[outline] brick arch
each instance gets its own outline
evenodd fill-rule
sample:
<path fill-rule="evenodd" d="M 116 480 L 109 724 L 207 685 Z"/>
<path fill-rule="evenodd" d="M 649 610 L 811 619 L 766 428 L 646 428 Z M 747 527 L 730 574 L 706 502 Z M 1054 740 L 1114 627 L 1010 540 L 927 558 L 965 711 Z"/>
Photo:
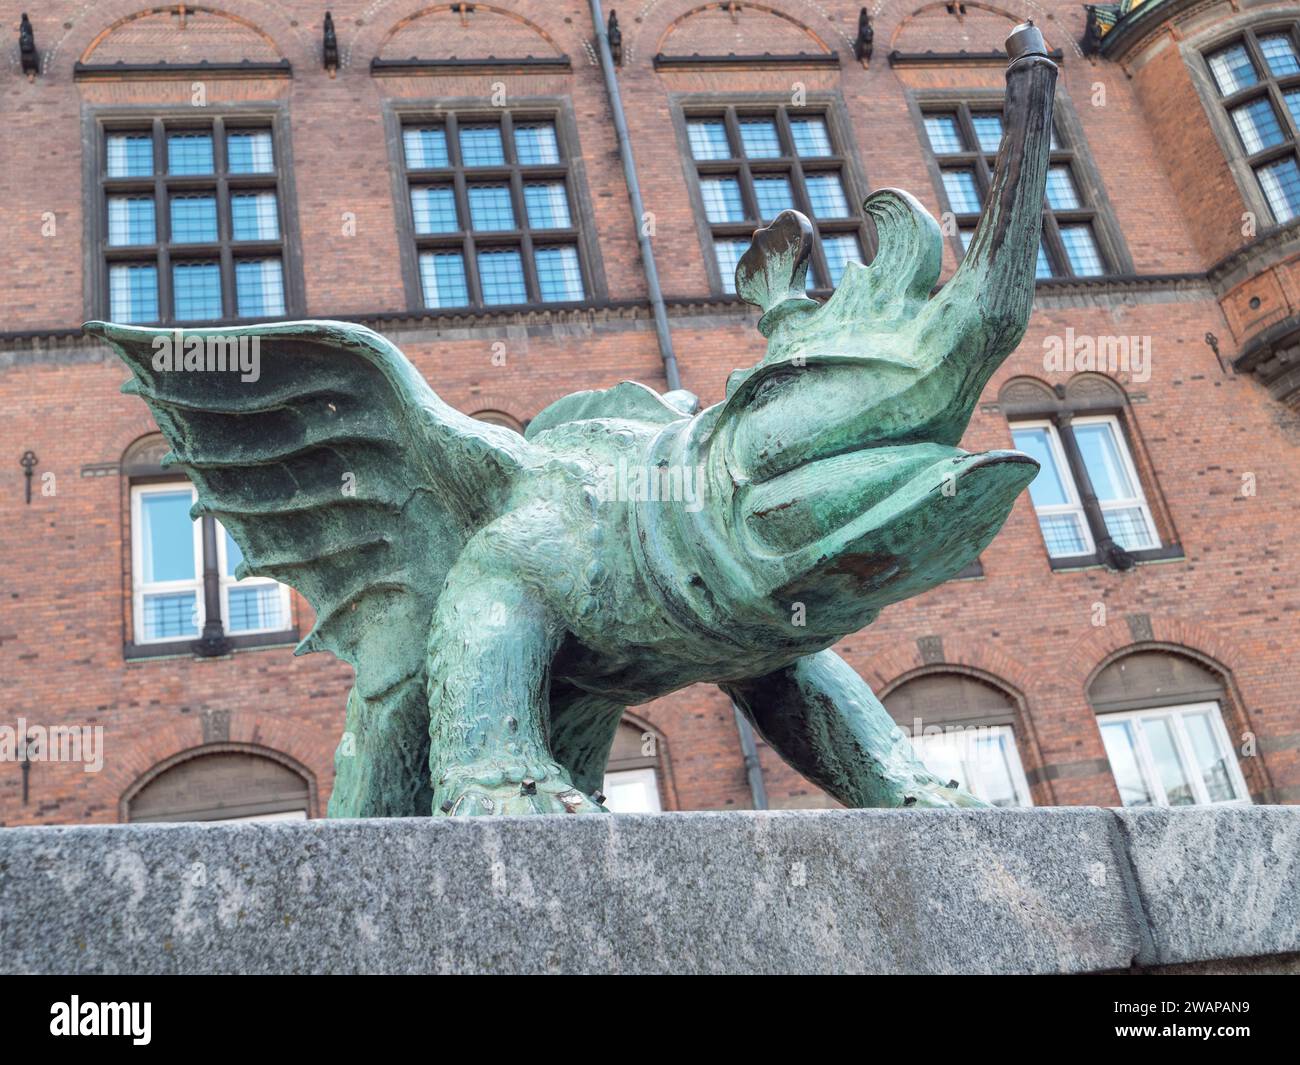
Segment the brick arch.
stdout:
<path fill-rule="evenodd" d="M 118 807 L 119 821 L 127 822 L 130 802 L 163 774 L 192 760 L 216 754 L 247 754 L 269 759 L 301 776 L 307 785 L 309 818 L 319 816 L 319 796 L 315 774 L 303 763 L 279 750 L 256 743 L 234 742 L 204 744 L 177 752 L 160 760 L 138 776 L 120 795 Z"/>
<path fill-rule="evenodd" d="M 183 8 L 186 28 L 182 29 L 179 14 L 182 5 L 169 5 L 149 8 L 121 17 L 99 32 L 80 55 L 80 62 L 145 62 L 176 61 L 181 58 L 191 61 L 237 62 L 246 58 L 252 61 L 276 61 L 284 57 L 273 39 L 250 19 L 215 8 L 185 4 Z M 191 43 L 202 46 L 202 52 L 186 56 L 183 51 Z M 196 29 L 201 38 L 195 41 L 185 38 Z M 231 35 L 222 41 L 221 34 Z"/>
<path fill-rule="evenodd" d="M 1082 52 L 1075 38 L 1082 33 L 1084 13 L 1080 11 L 1076 30 L 1059 19 L 1038 0 L 1000 0 L 996 3 L 964 0 L 966 10 L 1002 16 L 1012 21 L 1005 26 L 1008 33 L 1013 25 L 1032 20 L 1042 32 L 1049 48 L 1061 47 L 1069 54 L 1082 58 Z M 944 12 L 949 0 L 932 0 L 921 5 L 914 0 L 877 0 L 868 8 L 875 28 L 878 55 L 881 50 L 880 41 L 889 40 L 888 51 L 897 48 L 904 51 L 940 51 L 959 50 L 963 45 L 934 41 L 921 44 L 919 48 L 904 35 L 905 28 L 924 12 Z M 968 50 L 1002 50 L 1006 32 L 994 41 L 964 46 Z"/>
<path fill-rule="evenodd" d="M 654 736 L 656 745 L 656 756 L 659 760 L 660 776 L 662 784 L 662 797 L 666 800 L 664 806 L 666 810 L 676 810 L 681 809 L 674 778 L 669 743 L 663 730 L 631 710 L 625 710 L 620 721 L 620 727 L 630 726 L 641 730 L 643 734 L 648 733 Z"/>
<path fill-rule="evenodd" d="M 51 39 L 42 35 L 44 27 L 39 24 L 37 30 L 42 76 L 53 73 L 70 76 L 74 62 L 85 59 L 113 29 L 140 17 L 174 9 L 178 4 L 141 5 L 141 0 L 103 0 L 95 4 L 85 4 L 59 22 L 59 33 Z M 316 23 L 294 25 L 272 0 L 220 0 L 219 6 L 202 6 L 202 10 L 217 14 L 251 28 L 273 47 L 277 56 L 289 59 L 295 65 L 319 63 L 319 38 L 322 27 Z M 16 47 L 9 62 L 12 69 L 17 69 L 18 55 Z M 185 4 L 188 10 L 200 10 L 193 5 Z"/>
<path fill-rule="evenodd" d="M 867 678 L 878 695 L 923 672 L 947 669 L 966 672 L 982 679 L 991 679 L 999 687 L 1022 698 L 1035 689 L 1035 678 L 1020 660 L 986 640 L 945 634 L 943 638 L 943 658 L 941 662 L 928 662 L 923 659 L 916 640 L 898 640 L 880 649 L 871 649 L 866 656 L 870 663 L 870 674 Z"/>
<path fill-rule="evenodd" d="M 525 410 L 521 404 L 518 396 L 499 393 L 477 393 L 456 404 L 458 410 L 473 416 L 480 412 L 498 412 L 506 415 L 521 425 L 526 424 L 545 404 L 533 410 Z"/>
<path fill-rule="evenodd" d="M 625 66 L 640 60 L 647 62 L 661 49 L 671 27 L 699 11 L 720 6 L 717 2 L 702 5 L 700 0 L 649 0 L 639 9 L 620 10 L 620 26 L 624 42 Z M 769 12 L 800 26 L 827 52 L 851 50 L 857 26 L 857 7 L 834 20 L 818 0 L 767 0 L 762 4 L 739 4 L 742 11 L 747 8 Z"/>
<path fill-rule="evenodd" d="M 453 32 L 462 25 L 462 15 L 454 11 L 450 3 L 425 6 L 396 20 L 374 46 L 374 54 L 383 59 L 426 58 L 479 58 L 490 55 L 500 58 L 521 58 L 528 55 L 562 56 L 565 52 L 550 33 L 524 15 L 506 8 L 474 3 L 470 19 L 483 21 L 485 15 L 494 26 L 474 28 L 495 30 L 492 37 L 496 45 L 475 45 L 473 54 L 458 55 L 456 43 L 445 43 L 448 31 Z M 410 53 L 403 50 L 414 46 L 417 51 Z M 410 43 L 401 43 L 404 36 Z"/>
<path fill-rule="evenodd" d="M 737 5 L 733 16 L 730 4 L 714 2 L 698 6 L 674 19 L 664 30 L 658 40 L 656 52 L 672 55 L 746 53 L 793 53 L 805 51 L 810 40 L 822 54 L 834 51 L 826 41 L 808 26 L 790 14 L 776 8 L 758 4 Z M 730 43 L 725 37 L 719 42 L 719 30 L 725 31 L 729 23 L 740 28 L 748 13 L 761 13 L 763 17 L 756 26 L 752 20 L 743 26 L 747 30 L 756 30 L 752 37 L 753 43 L 738 30 Z"/>
<path fill-rule="evenodd" d="M 141 787 L 151 779 L 151 772 L 206 753 L 246 749 L 280 759 L 299 768 L 308 780 L 313 816 L 322 811 L 319 793 L 321 782 L 309 766 L 320 763 L 321 748 L 332 749 L 335 739 L 283 715 L 257 710 L 229 709 L 229 730 L 219 742 L 204 742 L 202 712 L 174 717 L 171 721 L 121 738 L 121 756 L 106 762 L 102 774 L 109 790 L 119 795 L 119 813 L 124 818 L 126 801 L 136 783 Z M 116 746 L 119 741 L 106 736 L 106 743 Z M 210 709 L 227 709 L 216 705 Z"/>

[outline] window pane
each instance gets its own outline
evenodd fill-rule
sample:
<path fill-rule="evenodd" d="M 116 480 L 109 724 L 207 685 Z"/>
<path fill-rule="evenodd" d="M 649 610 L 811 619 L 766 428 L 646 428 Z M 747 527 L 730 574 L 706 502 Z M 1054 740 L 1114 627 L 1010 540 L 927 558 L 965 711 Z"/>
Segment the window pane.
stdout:
<path fill-rule="evenodd" d="M 228 170 L 233 174 L 270 173 L 274 171 L 274 156 L 271 132 L 263 131 L 233 131 L 227 134 Z"/>
<path fill-rule="evenodd" d="M 720 119 L 691 120 L 688 124 L 688 139 L 693 157 L 697 160 L 714 160 L 732 158 L 724 121 Z"/>
<path fill-rule="evenodd" d="M 1252 154 L 1265 148 L 1281 143 L 1285 138 L 1270 100 L 1266 97 L 1261 97 L 1246 104 L 1232 109 L 1230 113 L 1246 153 Z"/>
<path fill-rule="evenodd" d="M 1154 806 L 1154 798 L 1139 768 L 1130 721 L 1102 722 L 1100 731 L 1123 806 Z"/>
<path fill-rule="evenodd" d="M 456 232 L 460 229 L 456 206 L 454 189 L 450 186 L 411 188 L 411 198 L 414 229 L 417 234 Z"/>
<path fill-rule="evenodd" d="M 1244 45 L 1237 43 L 1208 57 L 1208 63 L 1221 95 L 1227 96 L 1243 88 L 1256 84 L 1258 75 Z"/>
<path fill-rule="evenodd" d="M 283 281 L 280 259 L 238 260 L 235 264 L 237 314 L 241 317 L 279 316 L 285 313 Z"/>
<path fill-rule="evenodd" d="M 173 638 L 181 638 L 198 635 L 197 597 L 194 591 L 164 594 L 147 594 L 143 596 L 143 618 L 144 640 L 159 640 Z"/>
<path fill-rule="evenodd" d="M 1186 713 L 1181 719 L 1189 739 L 1196 764 L 1195 771 L 1201 776 L 1210 802 L 1223 802 L 1246 797 L 1237 794 L 1235 784 L 1226 759 L 1232 756 L 1222 748 L 1207 712 Z"/>
<path fill-rule="evenodd" d="M 530 123 L 515 126 L 514 132 L 517 160 L 520 165 L 544 165 L 559 164 L 560 154 L 555 128 L 552 123 Z"/>
<path fill-rule="evenodd" d="M 109 178 L 152 176 L 154 171 L 153 160 L 153 146 L 152 135 L 145 133 L 133 133 L 129 134 L 109 134 L 106 140 L 106 171 Z"/>
<path fill-rule="evenodd" d="M 154 243 L 156 239 L 155 206 L 152 196 L 142 197 L 109 197 L 108 202 L 108 243 L 113 246 Z"/>
<path fill-rule="evenodd" d="M 782 152 L 778 138 L 775 121 L 768 118 L 747 118 L 739 120 L 739 127 L 744 154 L 750 158 L 776 158 L 781 156 Z"/>
<path fill-rule="evenodd" d="M 949 200 L 950 209 L 955 213 L 962 214 L 979 213 L 981 205 L 973 171 L 966 169 L 959 170 L 946 170 L 942 172 L 943 184 Z"/>
<path fill-rule="evenodd" d="M 839 285 L 847 263 L 851 261 L 862 263 L 861 247 L 856 235 L 847 234 L 825 236 L 822 241 L 822 249 L 831 275 L 829 279 L 831 288 Z"/>
<path fill-rule="evenodd" d="M 759 215 L 762 220 L 769 221 L 782 211 L 795 208 L 789 179 L 782 175 L 767 176 L 756 177 L 753 182 Z"/>
<path fill-rule="evenodd" d="M 831 156 L 833 151 L 825 120 L 819 116 L 790 119 L 791 131 L 796 153 L 804 158 Z"/>
<path fill-rule="evenodd" d="M 419 258 L 420 273 L 425 307 L 463 306 L 470 302 L 462 252 L 423 252 Z"/>
<path fill-rule="evenodd" d="M 1300 89 L 1296 89 L 1284 93 L 1284 99 L 1291 116 L 1293 124 L 1300 128 Z"/>
<path fill-rule="evenodd" d="M 216 199 L 211 193 L 198 195 L 172 196 L 170 203 L 171 240 L 175 243 L 215 242 L 218 238 Z"/>
<path fill-rule="evenodd" d="M 228 589 L 227 598 L 228 611 L 227 628 L 231 633 L 265 630 L 279 630 L 287 627 L 287 620 L 283 615 L 283 600 L 278 584 L 260 584 L 249 587 L 232 586 Z"/>
<path fill-rule="evenodd" d="M 273 190 L 247 193 L 234 193 L 231 198 L 232 231 L 234 240 L 279 240 L 278 207 L 276 194 Z"/>
<path fill-rule="evenodd" d="M 963 251 L 968 251 L 975 232 L 973 228 L 959 229 L 959 238 L 962 245 Z M 1040 247 L 1040 255 L 1041 253 L 1041 245 Z"/>
<path fill-rule="evenodd" d="M 492 185 L 490 186 L 471 186 L 468 190 L 468 197 L 472 226 L 475 230 L 486 231 L 502 231 L 516 228 L 514 212 L 508 185 Z"/>
<path fill-rule="evenodd" d="M 1078 276 L 1099 276 L 1105 274 L 1105 267 L 1095 241 L 1091 226 L 1085 223 L 1060 226 L 1059 231 L 1072 272 Z"/>
<path fill-rule="evenodd" d="M 1290 35 L 1286 33 L 1262 34 L 1258 39 L 1261 52 L 1272 74 L 1277 78 L 1300 73 L 1300 64 Z"/>
<path fill-rule="evenodd" d="M 467 167 L 503 165 L 505 161 L 504 151 L 500 128 L 497 124 L 463 125 L 458 132 L 463 165 Z"/>
<path fill-rule="evenodd" d="M 996 153 L 1000 146 L 1003 133 L 1003 122 L 1001 114 L 972 114 L 972 124 L 981 150 L 986 153 Z M 1050 146 L 1054 149 L 1058 147 L 1054 142 L 1055 138 L 1053 133 L 1053 142 Z"/>
<path fill-rule="evenodd" d="M 156 266 L 151 264 L 132 265 L 113 265 L 109 270 L 110 306 L 110 317 L 115 322 L 126 324 L 157 321 L 159 317 Z"/>
<path fill-rule="evenodd" d="M 735 177 L 718 177 L 716 178 L 701 178 L 700 183 L 701 193 L 707 220 L 713 223 L 738 222 L 745 220 L 745 212 L 739 182 Z"/>
<path fill-rule="evenodd" d="M 1175 746 L 1169 721 L 1165 717 L 1142 718 L 1141 725 L 1158 776 L 1165 790 L 1168 806 L 1194 805 L 1196 800 L 1190 781 Z"/>
<path fill-rule="evenodd" d="M 237 569 L 243 560 L 242 550 L 227 530 L 218 523 L 218 527 L 224 539 L 225 556 L 226 560 L 225 576 L 234 577 Z"/>
<path fill-rule="evenodd" d="M 569 228 L 572 223 L 564 182 L 527 183 L 523 190 L 529 227 L 539 229 Z"/>
<path fill-rule="evenodd" d="M 656 773 L 653 766 L 639 769 L 610 771 L 604 775 L 602 789 L 606 797 L 603 804 L 612 814 L 643 813 L 656 813 L 661 810 Z"/>
<path fill-rule="evenodd" d="M 1141 507 L 1104 508 L 1103 515 L 1107 529 L 1113 540 L 1124 549 L 1132 551 L 1150 549 L 1160 546 L 1147 518 Z"/>
<path fill-rule="evenodd" d="M 1124 465 L 1119 449 L 1120 445 L 1115 436 L 1113 422 L 1101 422 L 1074 425 L 1074 433 L 1095 493 L 1100 501 L 1124 500 L 1136 498 L 1137 493 Z"/>
<path fill-rule="evenodd" d="M 174 133 L 168 135 L 168 170 L 171 175 L 182 175 L 211 174 L 214 170 L 212 135 L 208 131 L 198 133 Z"/>
<path fill-rule="evenodd" d="M 174 318 L 182 321 L 216 319 L 222 316 L 222 305 L 220 275 L 218 263 L 175 263 L 173 269 Z"/>
<path fill-rule="evenodd" d="M 837 218 L 848 217 L 850 213 L 841 178 L 838 173 L 821 173 L 806 176 L 806 185 L 811 209 L 814 216 L 820 218 Z"/>
<path fill-rule="evenodd" d="M 409 169 L 421 169 L 444 168 L 450 166 L 450 161 L 445 130 L 442 126 L 413 128 L 409 127 L 403 129 L 403 144 L 406 164 Z"/>
<path fill-rule="evenodd" d="M 1058 469 L 1055 453 L 1051 446 L 1049 432 L 1043 428 L 1013 428 L 1012 435 L 1015 448 L 1036 460 L 1041 468 L 1029 486 L 1032 503 L 1037 507 L 1065 505 L 1071 502 L 1070 496 L 1066 489 L 1063 472 Z"/>
<path fill-rule="evenodd" d="M 1045 246 L 1040 240 L 1037 258 L 1035 275 L 1036 279 L 1055 277 L 1056 273 L 1053 267 Z"/>
<path fill-rule="evenodd" d="M 198 571 L 194 541 L 194 527 L 189 512 L 194 500 L 192 491 L 188 487 L 174 491 L 152 492 L 140 495 L 140 511 L 141 579 L 146 584 L 168 581 L 197 579 Z"/>
<path fill-rule="evenodd" d="M 1069 165 L 1058 165 L 1050 166 L 1046 181 L 1046 196 L 1049 206 L 1054 210 L 1078 209 L 1081 205 Z"/>
<path fill-rule="evenodd" d="M 1047 514 L 1040 513 L 1037 515 L 1040 527 L 1049 556 L 1053 558 L 1062 558 L 1088 554 L 1090 547 L 1083 531 L 1083 519 L 1078 512 L 1063 512 L 1065 513 Z"/>
<path fill-rule="evenodd" d="M 947 154 L 958 153 L 964 150 L 959 128 L 954 115 L 928 115 L 923 119 L 930 144 L 935 154 Z"/>
<path fill-rule="evenodd" d="M 735 272 L 740 259 L 749 246 L 749 241 L 737 239 L 715 241 L 715 250 L 723 291 L 727 293 L 735 293 Z"/>
<path fill-rule="evenodd" d="M 968 740 L 967 767 L 968 790 L 997 807 L 1012 807 L 1025 805 L 1026 797 L 1019 794 L 1016 781 L 1019 774 L 1013 772 L 1012 765 L 1020 769 L 1020 761 L 1011 729 L 1005 725 L 995 729 L 987 728 L 967 731 Z"/>
<path fill-rule="evenodd" d="M 1300 170 L 1294 158 L 1288 157 L 1258 168 L 1256 172 L 1266 198 L 1277 222 L 1282 223 L 1300 214 Z"/>
<path fill-rule="evenodd" d="M 528 302 L 520 252 L 516 249 L 494 249 L 478 252 L 477 259 L 484 304 L 491 305 L 523 304 Z"/>
<path fill-rule="evenodd" d="M 535 261 L 541 298 L 543 302 L 575 301 L 583 299 L 584 295 L 581 272 L 576 248 L 569 246 L 538 247 L 535 252 Z"/>

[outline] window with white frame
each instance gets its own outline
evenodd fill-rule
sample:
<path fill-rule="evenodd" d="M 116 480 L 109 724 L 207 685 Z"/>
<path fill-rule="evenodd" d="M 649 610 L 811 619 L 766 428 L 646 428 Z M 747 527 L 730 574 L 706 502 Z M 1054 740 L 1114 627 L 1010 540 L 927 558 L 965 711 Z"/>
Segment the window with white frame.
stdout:
<path fill-rule="evenodd" d="M 1213 701 L 1098 716 L 1104 745 L 1124 806 L 1175 806 L 1249 802 L 1249 794 L 1223 722 L 1219 703 Z"/>
<path fill-rule="evenodd" d="M 1113 414 L 1050 420 L 1012 422 L 1014 446 L 1039 462 L 1040 471 L 1028 488 L 1050 558 L 1057 559 L 1094 555 L 1099 541 L 1108 540 L 1130 553 L 1159 549 L 1161 542 L 1119 422 Z"/>
<path fill-rule="evenodd" d="M 131 492 L 134 643 L 143 646 L 195 640 L 203 634 L 209 618 L 220 619 L 223 635 L 236 636 L 281 632 L 291 628 L 289 589 L 270 578 L 253 577 L 237 580 L 234 574 L 243 557 L 239 547 L 216 519 L 192 520 L 189 512 L 198 495 L 187 481 L 134 485 Z M 217 575 L 218 600 L 209 601 L 205 576 L 209 569 Z M 211 540 L 205 535 L 205 523 L 214 524 Z"/>
<path fill-rule="evenodd" d="M 944 779 L 960 781 L 973 795 L 999 807 L 1020 807 L 1033 805 L 1012 728 L 1008 725 L 949 727 L 940 732 L 925 733 L 913 739 L 914 750 L 927 768 Z"/>
<path fill-rule="evenodd" d="M 655 769 L 646 767 L 641 769 L 617 770 L 604 774 L 603 791 L 606 797 L 604 804 L 612 813 L 651 813 L 660 812 L 661 808 L 657 775 Z"/>

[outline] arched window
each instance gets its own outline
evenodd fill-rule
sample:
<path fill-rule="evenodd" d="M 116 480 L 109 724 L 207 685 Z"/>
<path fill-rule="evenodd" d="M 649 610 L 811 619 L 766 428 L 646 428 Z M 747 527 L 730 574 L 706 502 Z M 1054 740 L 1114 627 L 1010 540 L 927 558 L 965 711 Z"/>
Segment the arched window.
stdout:
<path fill-rule="evenodd" d="M 894 688 L 881 700 L 897 724 L 910 735 L 916 752 L 929 769 L 944 778 L 957 780 L 977 796 L 997 806 L 1031 806 L 1032 802 L 1015 735 L 1017 708 L 1012 695 L 978 678 L 953 671 L 919 675 Z"/>
<path fill-rule="evenodd" d="M 1249 801 L 1249 793 L 1224 722 L 1222 707 L 1225 697 L 1224 683 L 1214 672 L 1190 658 L 1159 650 L 1136 651 L 1105 666 L 1089 686 L 1088 697 L 1098 717 L 1104 745 L 1124 806 L 1175 806 Z"/>
<path fill-rule="evenodd" d="M 471 415 L 474 419 L 510 429 L 522 435 L 526 427 L 509 414 L 498 410 L 485 409 L 475 412 Z"/>
<path fill-rule="evenodd" d="M 635 813 L 658 812 L 663 808 L 661 792 L 661 741 L 659 735 L 625 719 L 618 728 L 607 765 L 602 789 L 606 797 L 605 804 L 613 813 Z"/>
<path fill-rule="evenodd" d="M 285 820 L 305 819 L 311 815 L 311 789 L 308 779 L 285 760 L 247 750 L 226 750 L 181 757 L 146 776 L 143 783 L 125 797 L 125 819 L 134 822 Z"/>
<path fill-rule="evenodd" d="M 1117 383 L 1100 373 L 1076 373 L 1067 384 L 1053 388 L 1032 378 L 1016 378 L 1003 387 L 998 403 L 1009 422 L 1015 447 L 1036 459 L 1042 468 L 1028 489 L 1053 568 L 1072 568 L 1100 563 L 1118 569 L 1129 569 L 1135 562 L 1181 556 L 1181 549 L 1172 540 L 1168 519 L 1155 504 L 1159 502 L 1137 443 L 1125 393 Z M 1125 364 L 1114 369 L 1131 369 L 1147 355 L 1129 349 L 1142 338 L 1088 336 L 1092 360 L 1125 357 Z M 1069 331 L 1061 343 L 1075 346 L 1079 342 Z M 1080 352 L 1068 351 L 1071 366 Z"/>
<path fill-rule="evenodd" d="M 289 590 L 272 579 L 256 577 L 236 578 L 236 570 L 244 558 L 236 542 L 214 517 L 193 521 L 188 514 L 197 496 L 188 479 L 159 465 L 168 448 L 160 433 L 136 441 L 123 456 L 121 470 L 129 485 L 133 639 L 127 650 L 127 657 L 182 653 L 223 654 L 233 647 L 283 641 L 293 638 Z"/>

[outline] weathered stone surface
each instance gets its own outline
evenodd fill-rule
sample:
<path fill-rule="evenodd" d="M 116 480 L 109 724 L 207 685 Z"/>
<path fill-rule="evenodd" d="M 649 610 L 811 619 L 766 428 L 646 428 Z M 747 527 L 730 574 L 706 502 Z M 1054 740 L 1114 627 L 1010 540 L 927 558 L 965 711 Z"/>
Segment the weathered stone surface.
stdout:
<path fill-rule="evenodd" d="M 1127 968 L 1139 948 L 1139 928 L 1116 848 L 1116 823 L 1105 810 L 1081 809 L 1031 811 L 863 811 L 689 814 L 587 818 L 402 819 L 10 829 L 0 833 L 0 968 L 13 972 L 1065 972 Z"/>
<path fill-rule="evenodd" d="M 1151 945 L 1138 960 L 1146 963 L 1165 964 L 1300 951 L 1300 808 L 1241 806 L 1182 810 L 1114 811 L 1123 831 L 1142 905 L 1149 922 Z"/>

